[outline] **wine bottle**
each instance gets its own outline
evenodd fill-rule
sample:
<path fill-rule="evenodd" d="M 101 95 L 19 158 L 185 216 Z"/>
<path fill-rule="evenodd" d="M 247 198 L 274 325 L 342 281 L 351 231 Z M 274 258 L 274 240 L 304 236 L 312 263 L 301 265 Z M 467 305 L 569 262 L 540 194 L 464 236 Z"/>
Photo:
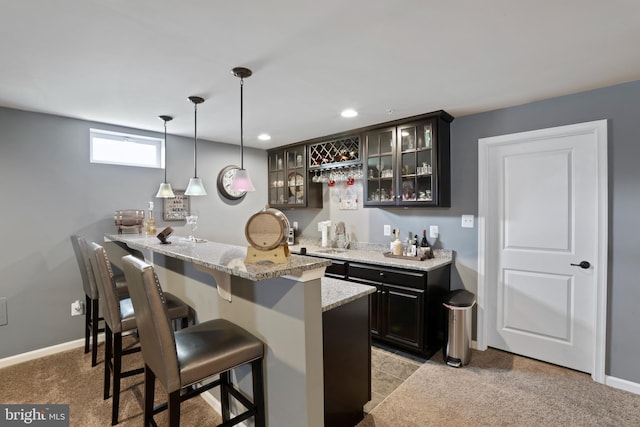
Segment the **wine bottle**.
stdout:
<path fill-rule="evenodd" d="M 423 230 L 423 236 L 421 240 L 420 246 L 423 247 L 428 247 L 429 245 L 426 236 L 426 230 Z"/>

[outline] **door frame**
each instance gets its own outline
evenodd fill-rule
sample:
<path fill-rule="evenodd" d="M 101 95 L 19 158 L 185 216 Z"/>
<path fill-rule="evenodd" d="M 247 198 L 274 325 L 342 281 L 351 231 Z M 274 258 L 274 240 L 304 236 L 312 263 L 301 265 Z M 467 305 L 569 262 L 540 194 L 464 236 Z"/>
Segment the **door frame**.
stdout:
<path fill-rule="evenodd" d="M 495 147 L 549 138 L 581 134 L 593 134 L 596 140 L 597 148 L 596 159 L 598 222 L 596 233 L 597 257 L 595 261 L 596 298 L 594 326 L 595 333 L 591 376 L 594 381 L 604 384 L 605 378 L 606 337 L 607 325 L 607 269 L 608 247 L 608 174 L 607 151 L 607 119 L 595 121 L 485 138 L 478 139 L 478 248 L 477 347 L 480 351 L 487 349 L 486 271 L 495 271 L 495 261 L 486 256 L 490 239 L 487 233 L 485 218 L 488 211 L 489 173 L 489 153 Z"/>

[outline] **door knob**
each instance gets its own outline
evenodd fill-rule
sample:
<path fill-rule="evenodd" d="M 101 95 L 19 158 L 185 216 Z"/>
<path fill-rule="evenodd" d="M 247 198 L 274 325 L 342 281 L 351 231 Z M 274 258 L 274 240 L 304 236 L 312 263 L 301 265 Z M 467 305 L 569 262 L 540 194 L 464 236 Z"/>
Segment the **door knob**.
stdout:
<path fill-rule="evenodd" d="M 590 267 L 590 263 L 587 261 L 582 261 L 578 264 L 574 264 L 572 263 L 569 265 L 574 266 L 578 266 L 583 269 L 587 269 Z"/>

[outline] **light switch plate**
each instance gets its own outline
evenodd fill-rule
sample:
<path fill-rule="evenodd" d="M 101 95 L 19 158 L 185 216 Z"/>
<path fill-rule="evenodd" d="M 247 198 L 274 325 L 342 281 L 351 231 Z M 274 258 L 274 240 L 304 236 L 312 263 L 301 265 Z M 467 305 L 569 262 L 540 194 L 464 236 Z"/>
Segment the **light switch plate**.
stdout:
<path fill-rule="evenodd" d="M 384 225 L 384 231 L 383 235 L 386 236 L 390 236 L 391 234 L 391 226 L 389 225 Z"/>
<path fill-rule="evenodd" d="M 473 228 L 474 226 L 474 215 L 462 215 L 461 220 L 461 227 L 466 228 Z"/>
<path fill-rule="evenodd" d="M 298 229 L 298 227 L 299 225 L 297 221 L 293 221 L 292 226 L 293 229 L 297 231 Z"/>
<path fill-rule="evenodd" d="M 438 238 L 439 236 L 439 227 L 436 225 L 431 225 L 429 228 L 429 232 L 430 238 Z"/>

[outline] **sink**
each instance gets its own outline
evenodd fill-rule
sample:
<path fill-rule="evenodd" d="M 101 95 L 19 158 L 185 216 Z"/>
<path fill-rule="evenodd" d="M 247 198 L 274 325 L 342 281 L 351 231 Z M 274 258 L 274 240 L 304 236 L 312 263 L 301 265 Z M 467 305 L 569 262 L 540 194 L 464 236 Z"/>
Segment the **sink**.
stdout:
<path fill-rule="evenodd" d="M 316 252 L 330 254 L 336 254 L 348 252 L 347 251 L 346 249 L 342 249 L 330 248 L 328 249 L 321 249 Z"/>

